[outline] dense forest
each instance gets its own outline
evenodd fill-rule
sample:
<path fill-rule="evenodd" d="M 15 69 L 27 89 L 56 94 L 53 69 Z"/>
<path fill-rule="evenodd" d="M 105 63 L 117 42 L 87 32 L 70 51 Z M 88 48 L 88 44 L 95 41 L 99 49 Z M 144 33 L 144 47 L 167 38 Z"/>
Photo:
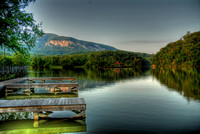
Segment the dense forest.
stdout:
<path fill-rule="evenodd" d="M 30 65 L 34 68 L 37 69 L 41 69 L 45 68 L 47 69 L 51 67 L 49 66 L 61 66 L 64 68 L 72 68 L 75 66 L 80 66 L 100 68 L 105 67 L 114 67 L 117 61 L 121 63 L 120 67 L 141 67 L 146 66 L 144 67 L 150 66 L 151 58 L 152 60 L 152 55 L 144 53 L 139 53 L 123 51 L 116 50 L 118 51 L 105 50 L 107 51 L 100 51 L 83 54 L 62 55 L 45 56 L 43 55 L 34 55 L 28 56 L 30 55 L 24 55 L 18 52 L 18 53 L 13 54 L 7 53 L 4 58 L 4 55 L 0 55 L 0 67 L 1 65 L 12 66 L 16 66 Z"/>
<path fill-rule="evenodd" d="M 153 56 L 152 64 L 153 64 L 157 66 L 178 66 L 185 67 L 187 66 L 200 67 L 200 31 L 192 33 L 188 33 L 180 39 L 178 41 L 169 43 L 166 47 L 163 48 Z"/>
<path fill-rule="evenodd" d="M 122 67 L 124 66 L 139 67 L 146 66 L 150 66 L 151 56 L 150 54 L 138 53 L 122 51 L 116 50 L 118 51 L 100 51 L 94 52 L 87 54 L 75 54 L 71 55 L 51 56 L 34 56 L 31 60 L 31 66 L 34 68 L 48 68 L 51 66 L 63 66 L 63 68 L 70 68 L 76 66 L 94 67 L 98 68 L 105 67 L 111 67 L 116 65 L 114 64 L 118 61 L 120 62 Z"/>

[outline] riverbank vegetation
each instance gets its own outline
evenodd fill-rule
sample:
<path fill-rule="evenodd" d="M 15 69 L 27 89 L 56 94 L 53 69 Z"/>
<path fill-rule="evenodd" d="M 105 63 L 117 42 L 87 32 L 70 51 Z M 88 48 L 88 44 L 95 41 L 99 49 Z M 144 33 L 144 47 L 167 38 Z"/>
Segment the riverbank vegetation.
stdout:
<path fill-rule="evenodd" d="M 200 67 L 200 31 L 192 33 L 190 33 L 188 32 L 187 34 L 177 41 L 169 43 L 166 47 L 163 48 L 153 56 L 152 64 L 154 64 L 155 66 L 159 66 L 163 67 L 168 66 L 178 67 L 176 66 L 187 67 L 189 66 L 194 67 Z"/>
<path fill-rule="evenodd" d="M 61 66 L 64 68 L 72 68 L 75 66 L 96 67 L 94 68 L 111 67 L 116 67 L 115 63 L 118 61 L 119 63 L 120 61 L 120 65 L 117 65 L 117 67 L 135 67 L 150 66 L 151 56 L 150 54 L 138 53 L 122 51 L 116 50 L 118 51 L 100 51 L 94 52 L 87 54 L 77 54 L 71 55 L 51 56 L 34 56 L 31 61 L 31 66 L 34 68 L 48 68 L 51 66 Z"/>
<path fill-rule="evenodd" d="M 4 55 L 0 55 L 0 66 L 22 66 L 29 65 L 30 63 L 30 57 L 29 55 L 25 55 L 19 52 L 12 54 L 11 53 L 7 53 Z"/>
<path fill-rule="evenodd" d="M 128 67 L 132 68 L 137 67 L 146 67 L 150 66 L 151 58 L 152 60 L 152 55 L 143 53 L 139 53 L 123 51 L 116 50 L 118 51 L 102 51 L 92 52 L 87 54 L 83 54 L 63 55 L 57 55 L 49 56 L 35 55 L 27 56 L 29 55 L 24 55 L 20 53 L 19 52 L 14 54 L 8 53 L 7 53 L 4 58 L 4 55 L 0 55 L 0 67 L 1 65 L 10 66 L 19 66 L 30 65 L 32 68 L 37 69 L 48 69 L 53 67 L 57 67 L 59 66 L 64 69 L 71 68 L 79 66 L 91 68 L 99 68 L 120 67 Z M 119 65 L 114 64 L 117 62 L 121 64 Z"/>

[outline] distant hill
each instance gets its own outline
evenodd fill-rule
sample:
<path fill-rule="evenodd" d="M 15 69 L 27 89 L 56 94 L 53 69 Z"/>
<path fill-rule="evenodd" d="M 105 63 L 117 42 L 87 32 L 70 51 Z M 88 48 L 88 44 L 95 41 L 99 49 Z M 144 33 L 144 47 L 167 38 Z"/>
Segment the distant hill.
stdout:
<path fill-rule="evenodd" d="M 187 34 L 180 39 L 178 41 L 169 43 L 168 45 L 163 48 L 153 56 L 153 58 L 152 63 L 156 65 L 157 66 L 191 66 L 200 67 L 200 31 L 196 32 Z"/>
<path fill-rule="evenodd" d="M 86 53 L 91 51 L 95 51 L 112 50 L 118 50 L 115 48 L 110 46 L 97 43 L 80 40 L 70 37 L 60 36 L 53 34 L 47 33 L 49 34 L 46 34 L 41 38 L 36 41 L 36 45 L 31 51 L 31 52 L 36 53 L 38 53 L 50 55 L 61 55 L 65 54 L 82 53 Z"/>

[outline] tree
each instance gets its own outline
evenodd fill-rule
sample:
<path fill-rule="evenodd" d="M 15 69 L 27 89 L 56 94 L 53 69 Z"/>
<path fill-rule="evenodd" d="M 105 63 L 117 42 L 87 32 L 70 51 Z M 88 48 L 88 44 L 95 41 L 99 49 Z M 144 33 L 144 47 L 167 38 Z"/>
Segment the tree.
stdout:
<path fill-rule="evenodd" d="M 22 54 L 18 52 L 14 54 L 13 61 L 14 65 L 21 66 L 28 65 L 29 63 L 29 57 Z"/>
<path fill-rule="evenodd" d="M 0 3 L 0 47 L 2 48 L 3 46 L 10 50 L 13 50 L 14 52 L 18 52 L 25 54 L 33 47 L 35 46 L 35 40 L 43 35 L 43 31 L 40 29 L 41 25 L 42 24 L 35 24 L 35 20 L 33 19 L 33 15 L 30 13 L 26 13 L 24 9 L 27 6 L 32 2 L 36 1 L 34 0 L 1 0 Z"/>

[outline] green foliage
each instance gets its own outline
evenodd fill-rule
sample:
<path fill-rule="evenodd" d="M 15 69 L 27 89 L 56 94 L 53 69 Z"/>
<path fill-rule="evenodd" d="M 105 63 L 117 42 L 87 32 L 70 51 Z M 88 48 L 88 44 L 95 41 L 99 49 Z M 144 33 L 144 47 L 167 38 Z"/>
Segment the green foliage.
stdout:
<path fill-rule="evenodd" d="M 131 52 L 122 51 L 116 50 L 118 51 L 104 51 L 94 52 L 90 54 L 88 54 L 88 61 L 86 62 L 86 66 L 102 67 L 103 66 L 115 66 L 115 64 L 114 63 L 118 61 L 123 64 L 121 65 L 124 66 L 140 66 L 138 67 L 145 66 L 149 66 L 150 64 L 151 63 L 137 53 Z"/>
<path fill-rule="evenodd" d="M 0 55 L 0 66 L 22 66 L 28 65 L 30 64 L 29 57 L 28 55 L 24 55 L 18 52 L 18 53 L 13 54 L 15 55 L 8 54 L 8 55 L 6 54 L 4 58 L 4 55 Z"/>
<path fill-rule="evenodd" d="M 34 0 L 1 0 L 0 3 L 0 45 L 1 49 L 3 46 L 7 48 L 5 49 L 11 50 L 25 54 L 27 54 L 28 50 L 35 46 L 35 41 L 37 38 L 42 36 L 43 34 L 42 30 L 40 28 L 41 24 L 35 24 L 35 20 L 33 19 L 33 15 L 30 13 L 26 13 L 24 9 L 27 6 L 32 2 L 36 1 Z"/>
<path fill-rule="evenodd" d="M 44 68 L 49 69 L 50 67 L 50 61 L 49 57 L 45 56 L 46 57 L 37 56 L 39 57 L 33 57 L 32 59 L 31 66 L 35 69 L 43 69 Z"/>
<path fill-rule="evenodd" d="M 53 56 L 35 56 L 32 60 L 31 64 L 33 68 L 47 68 L 43 65 L 45 64 L 49 65 L 46 67 L 53 66 L 63 66 L 63 68 L 71 68 L 75 66 L 97 67 L 99 67 L 98 68 L 110 66 L 108 67 L 115 66 L 115 64 L 114 63 L 118 61 L 122 63 L 122 66 L 140 67 L 144 66 L 148 66 L 150 65 L 150 61 L 145 60 L 148 59 L 152 55 L 146 54 L 138 53 L 122 51 L 116 50 L 118 51 L 100 51 L 94 52 L 87 54 L 77 54 L 71 55 Z M 45 58 L 46 57 L 46 60 L 42 60 Z"/>
<path fill-rule="evenodd" d="M 14 65 L 14 64 L 13 60 L 11 56 L 7 56 L 7 54 L 5 57 L 1 55 L 0 56 L 0 66 L 4 66 L 2 65 L 6 66 L 10 66 Z"/>
<path fill-rule="evenodd" d="M 22 66 L 30 64 L 29 63 L 29 56 L 26 56 L 18 52 L 16 53 L 15 53 L 13 57 L 13 61 L 14 65 Z"/>
<path fill-rule="evenodd" d="M 175 42 L 170 43 L 165 47 L 163 48 L 153 56 L 153 61 L 151 62 L 157 66 L 200 66 L 200 30 L 199 32 L 189 33 L 184 36 L 183 37 L 183 38 Z"/>

